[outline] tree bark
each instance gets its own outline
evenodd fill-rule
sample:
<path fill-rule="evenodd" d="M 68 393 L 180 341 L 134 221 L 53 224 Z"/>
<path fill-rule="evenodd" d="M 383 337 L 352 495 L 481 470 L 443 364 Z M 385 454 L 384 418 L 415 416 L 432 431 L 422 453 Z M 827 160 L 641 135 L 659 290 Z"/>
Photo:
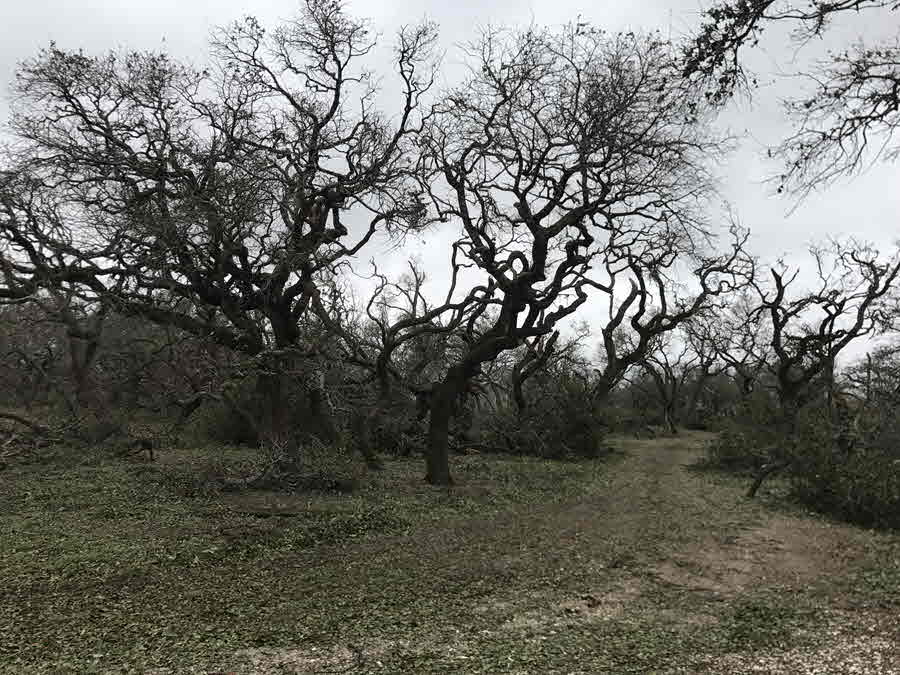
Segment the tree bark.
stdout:
<path fill-rule="evenodd" d="M 426 450 L 426 481 L 433 485 L 452 485 L 452 479 L 449 466 L 449 429 L 456 401 L 465 383 L 465 379 L 460 371 L 454 367 L 440 384 L 434 388 L 431 396 L 428 438 L 428 446 Z"/>
<path fill-rule="evenodd" d="M 282 377 L 281 373 L 262 372 L 258 374 L 257 387 L 263 406 L 261 417 L 261 423 L 258 427 L 261 441 L 272 442 L 279 442 L 285 440 L 288 430 L 286 404 L 284 395 Z"/>
<path fill-rule="evenodd" d="M 527 401 L 524 395 L 521 371 L 518 365 L 514 368 L 511 374 L 511 389 L 513 401 L 516 406 L 517 410 L 520 415 L 524 414 L 527 407 Z"/>
<path fill-rule="evenodd" d="M 314 425 L 322 436 L 321 440 L 326 443 L 336 443 L 339 439 L 339 434 L 331 407 L 325 399 L 326 394 L 324 392 L 325 383 L 323 381 L 316 384 L 308 389 L 309 402 L 311 418 L 314 422 Z M 319 377 L 318 373 L 314 373 L 311 377 Z"/>
<path fill-rule="evenodd" d="M 763 466 L 751 485 L 746 495 L 748 499 L 753 499 L 764 482 L 768 477 L 773 475 L 786 468 L 790 465 L 790 460 L 775 461 Z"/>
<path fill-rule="evenodd" d="M 89 411 L 101 414 L 107 406 L 103 395 L 99 390 L 95 380 L 93 367 L 100 345 L 99 338 L 95 336 L 89 337 L 69 335 L 70 369 L 74 391 L 73 399 L 78 411 Z"/>
<path fill-rule="evenodd" d="M 674 403 L 667 401 L 664 405 L 664 421 L 669 430 L 672 435 L 677 435 L 678 431 L 675 418 Z"/>

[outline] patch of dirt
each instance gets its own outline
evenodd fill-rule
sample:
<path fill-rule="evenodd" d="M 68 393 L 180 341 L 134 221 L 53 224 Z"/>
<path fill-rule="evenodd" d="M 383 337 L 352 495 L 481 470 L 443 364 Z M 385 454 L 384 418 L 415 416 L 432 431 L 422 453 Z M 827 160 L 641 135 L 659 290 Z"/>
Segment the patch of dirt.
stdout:
<path fill-rule="evenodd" d="M 347 647 L 332 647 L 328 648 L 310 647 L 306 649 L 294 648 L 284 648 L 280 649 L 264 648 L 243 650 L 235 655 L 236 663 L 231 671 L 236 675 L 240 673 L 251 673 L 255 675 L 270 675 L 289 673 L 296 674 L 347 673 L 360 672 L 366 662 L 362 649 L 351 649 Z"/>
<path fill-rule="evenodd" d="M 413 655 L 421 653 L 426 649 L 433 649 L 439 647 L 426 641 L 397 640 L 393 641 L 371 639 L 358 645 L 294 648 L 257 648 L 242 650 L 234 654 L 231 665 L 219 675 L 331 675 L 356 675 L 382 669 L 384 665 L 383 661 L 398 653 Z M 460 644 L 451 643 L 439 646 L 450 658 L 466 659 L 465 650 Z"/>
<path fill-rule="evenodd" d="M 654 567 L 653 572 L 660 581 L 684 588 L 732 597 L 748 589 L 764 586 L 797 587 L 825 576 L 833 576 L 843 574 L 852 562 L 853 553 L 864 543 L 865 532 L 856 528 L 821 521 L 781 515 L 772 515 L 761 525 L 743 531 L 731 543 L 715 538 L 708 538 Z"/>
<path fill-rule="evenodd" d="M 304 512 L 310 509 L 310 499 L 274 491 L 254 491 L 226 494 L 221 497 L 221 502 L 237 513 L 245 513 L 251 515 L 291 515 Z"/>
<path fill-rule="evenodd" d="M 639 583 L 634 580 L 624 580 L 617 588 L 601 593 L 589 593 L 576 598 L 559 603 L 558 608 L 569 614 L 576 614 L 593 619 L 602 620 L 611 620 L 622 616 L 634 603 L 643 591 Z"/>

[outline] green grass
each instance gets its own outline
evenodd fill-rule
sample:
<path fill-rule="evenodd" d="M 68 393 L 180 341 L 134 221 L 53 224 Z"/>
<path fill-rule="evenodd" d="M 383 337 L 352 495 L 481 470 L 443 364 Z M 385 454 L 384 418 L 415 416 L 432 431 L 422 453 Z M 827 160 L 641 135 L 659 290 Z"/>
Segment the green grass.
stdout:
<path fill-rule="evenodd" d="M 365 613 L 356 601 L 402 580 L 404 570 L 386 561 L 373 566 L 342 551 L 343 547 L 378 536 L 394 536 L 399 541 L 451 519 L 483 518 L 531 503 L 546 504 L 569 497 L 590 483 L 599 464 L 555 463 L 527 459 L 463 457 L 454 463 L 459 489 L 433 489 L 423 484 L 420 461 L 392 461 L 383 473 L 369 474 L 355 494 L 220 492 L 214 479 L 223 474 L 253 473 L 253 455 L 235 448 L 207 448 L 156 465 L 125 462 L 94 453 L 86 457 L 56 456 L 52 462 L 12 468 L 0 475 L 0 603 L 0 662 L 12 672 L 42 669 L 81 672 L 90 668 L 97 653 L 97 669 L 200 662 L 241 646 L 328 636 L 355 616 L 367 613 L 383 622 L 404 622 L 403 615 L 382 596 Z M 329 589 L 355 587 L 348 600 L 332 596 Z"/>
<path fill-rule="evenodd" d="M 852 573 L 789 589 L 753 586 L 738 592 L 710 592 L 662 579 L 656 569 L 674 553 L 732 546 L 737 533 L 766 520 L 768 506 L 744 501 L 741 482 L 725 476 L 685 472 L 683 468 L 696 454 L 699 436 L 677 440 L 619 441 L 623 451 L 602 462 L 554 462 L 527 458 L 475 455 L 453 458 L 456 487 L 439 489 L 424 484 L 420 460 L 390 460 L 382 472 L 363 474 L 349 458 L 336 457 L 328 470 L 355 478 L 359 486 L 353 493 L 221 490 L 221 478 L 253 475 L 260 460 L 248 450 L 221 447 L 171 451 L 154 464 L 113 459 L 98 451 L 78 458 L 61 452 L 44 463 L 12 466 L 0 474 L 0 673 L 209 672 L 315 672 L 316 668 L 365 673 L 670 672 L 696 655 L 783 648 L 801 642 L 803 627 L 815 622 L 814 611 L 844 600 L 860 607 L 885 607 L 884 596 L 898 588 L 896 540 L 883 535 L 869 538 Z M 686 563 L 685 573 L 717 573 L 703 561 Z"/>

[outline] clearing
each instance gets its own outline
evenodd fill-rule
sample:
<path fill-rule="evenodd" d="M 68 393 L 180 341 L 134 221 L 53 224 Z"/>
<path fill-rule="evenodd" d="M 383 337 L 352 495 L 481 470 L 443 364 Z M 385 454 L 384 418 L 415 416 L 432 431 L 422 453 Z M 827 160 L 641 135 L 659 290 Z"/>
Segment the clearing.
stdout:
<path fill-rule="evenodd" d="M 395 459 L 351 494 L 326 493 L 222 492 L 216 477 L 252 469 L 252 454 L 239 450 L 170 451 L 156 463 L 128 463 L 99 456 L 9 467 L 0 473 L 0 673 L 282 673 L 900 673 L 900 536 L 846 526 L 789 507 L 771 488 L 756 503 L 743 499 L 744 481 L 694 469 L 708 435 L 688 432 L 676 438 L 614 441 L 617 452 L 603 462 L 556 463 L 524 458 L 471 455 L 455 458 L 456 488 L 440 490 L 420 484 L 421 462 Z"/>

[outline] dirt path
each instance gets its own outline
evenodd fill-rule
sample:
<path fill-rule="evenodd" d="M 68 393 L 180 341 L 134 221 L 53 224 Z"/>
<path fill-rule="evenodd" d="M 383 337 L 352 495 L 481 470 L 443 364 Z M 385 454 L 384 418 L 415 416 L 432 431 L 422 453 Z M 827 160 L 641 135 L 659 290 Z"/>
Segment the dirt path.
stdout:
<path fill-rule="evenodd" d="M 339 625 L 341 639 L 312 651 L 308 648 L 244 651 L 235 662 L 235 672 L 344 672 L 693 673 L 900 673 L 900 620 L 895 599 L 879 604 L 878 588 L 860 581 L 858 571 L 876 566 L 873 556 L 896 550 L 869 532 L 801 515 L 790 515 L 744 500 L 740 483 L 688 468 L 697 459 L 704 436 L 688 433 L 682 438 L 620 442 L 626 457 L 603 472 L 586 495 L 570 502 L 539 506 L 530 513 L 509 513 L 493 520 L 472 519 L 346 549 L 346 585 L 335 589 L 335 602 L 350 596 L 367 609 L 365 617 Z M 354 594 L 352 586 L 362 568 L 370 582 Z M 385 606 L 405 602 L 402 622 Z"/>

